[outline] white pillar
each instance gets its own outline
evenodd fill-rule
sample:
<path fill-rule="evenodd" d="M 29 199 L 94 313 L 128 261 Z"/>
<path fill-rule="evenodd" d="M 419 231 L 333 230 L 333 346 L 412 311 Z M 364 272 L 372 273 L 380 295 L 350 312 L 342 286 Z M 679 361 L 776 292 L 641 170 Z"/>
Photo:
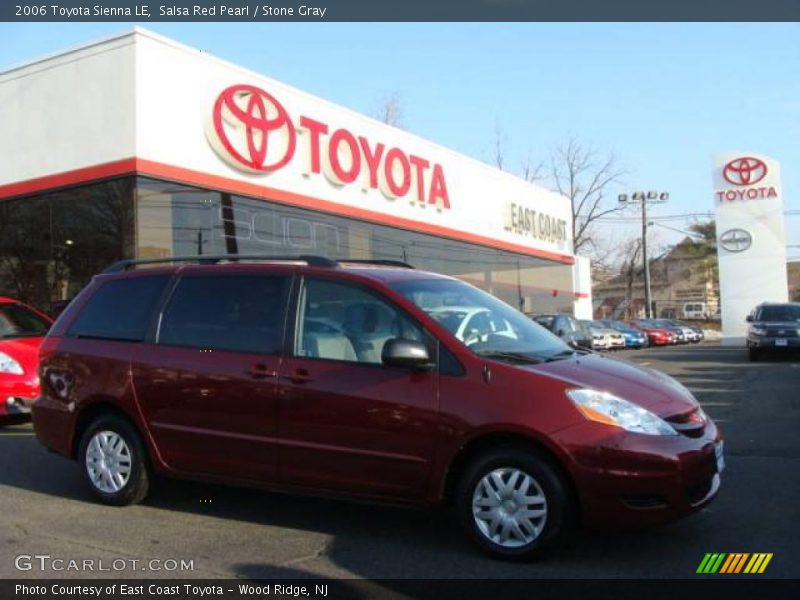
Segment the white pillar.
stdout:
<path fill-rule="evenodd" d="M 746 317 L 755 306 L 762 302 L 786 302 L 788 298 L 783 200 L 780 182 L 780 167 L 777 161 L 762 155 L 735 153 L 723 153 L 713 157 L 713 172 L 723 345 L 743 345 L 747 330 Z"/>

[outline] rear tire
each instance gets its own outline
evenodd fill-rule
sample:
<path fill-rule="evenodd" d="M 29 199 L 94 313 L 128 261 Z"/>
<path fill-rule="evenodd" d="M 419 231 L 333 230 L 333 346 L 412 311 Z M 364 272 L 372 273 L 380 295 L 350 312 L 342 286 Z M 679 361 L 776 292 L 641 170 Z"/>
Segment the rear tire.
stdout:
<path fill-rule="evenodd" d="M 535 451 L 517 446 L 502 446 L 475 459 L 462 475 L 456 490 L 456 508 L 463 528 L 480 548 L 494 558 L 518 561 L 532 560 L 544 556 L 562 542 L 574 523 L 574 504 L 568 485 L 557 468 L 553 466 L 548 458 Z"/>
<path fill-rule="evenodd" d="M 99 416 L 89 424 L 82 437 L 79 452 L 79 461 L 85 478 L 93 494 L 106 504 L 120 506 L 139 503 L 147 496 L 150 478 L 145 447 L 136 428 L 124 418 L 114 415 Z"/>

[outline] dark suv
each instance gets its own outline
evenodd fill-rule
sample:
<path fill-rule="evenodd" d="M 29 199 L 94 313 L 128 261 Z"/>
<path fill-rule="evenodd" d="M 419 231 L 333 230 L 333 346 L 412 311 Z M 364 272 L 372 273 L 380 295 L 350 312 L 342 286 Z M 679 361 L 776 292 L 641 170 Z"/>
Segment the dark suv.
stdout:
<path fill-rule="evenodd" d="M 453 502 L 468 534 L 493 556 L 521 559 L 544 552 L 577 520 L 593 527 L 659 523 L 699 510 L 717 494 L 723 464 L 721 435 L 688 390 L 664 374 L 573 350 L 553 334 L 498 299 L 459 280 L 398 265 L 343 263 L 317 257 L 288 260 L 201 256 L 190 259 L 164 259 L 161 266 L 128 260 L 95 277 L 58 318 L 40 350 L 41 395 L 32 406 L 36 435 L 46 447 L 78 460 L 89 489 L 105 503 L 123 505 L 144 499 L 153 473 L 256 486 L 428 505 Z"/>
<path fill-rule="evenodd" d="M 757 361 L 764 352 L 795 352 L 800 351 L 800 303 L 764 303 L 757 306 L 746 319 L 749 325 L 746 342 L 750 361 Z"/>

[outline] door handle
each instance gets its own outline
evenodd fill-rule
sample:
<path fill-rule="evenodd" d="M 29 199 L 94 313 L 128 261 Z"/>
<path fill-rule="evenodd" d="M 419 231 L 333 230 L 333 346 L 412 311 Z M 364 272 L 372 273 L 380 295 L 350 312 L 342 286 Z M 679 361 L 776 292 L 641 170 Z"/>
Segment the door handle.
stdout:
<path fill-rule="evenodd" d="M 269 370 L 267 366 L 263 364 L 257 364 L 245 369 L 245 374 L 249 376 L 254 379 L 264 379 L 273 378 L 277 377 L 277 372 Z"/>
<path fill-rule="evenodd" d="M 294 373 L 290 374 L 284 376 L 284 378 L 295 384 L 303 384 L 312 381 L 313 377 L 309 374 L 307 370 L 303 369 L 297 369 Z"/>

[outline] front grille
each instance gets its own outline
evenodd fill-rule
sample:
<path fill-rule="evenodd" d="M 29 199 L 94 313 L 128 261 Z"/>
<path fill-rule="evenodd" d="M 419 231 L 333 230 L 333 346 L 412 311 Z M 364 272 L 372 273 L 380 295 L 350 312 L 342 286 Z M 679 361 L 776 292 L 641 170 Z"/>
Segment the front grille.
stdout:
<path fill-rule="evenodd" d="M 794 328 L 767 328 L 767 335 L 773 337 L 798 337 L 798 330 Z"/>

